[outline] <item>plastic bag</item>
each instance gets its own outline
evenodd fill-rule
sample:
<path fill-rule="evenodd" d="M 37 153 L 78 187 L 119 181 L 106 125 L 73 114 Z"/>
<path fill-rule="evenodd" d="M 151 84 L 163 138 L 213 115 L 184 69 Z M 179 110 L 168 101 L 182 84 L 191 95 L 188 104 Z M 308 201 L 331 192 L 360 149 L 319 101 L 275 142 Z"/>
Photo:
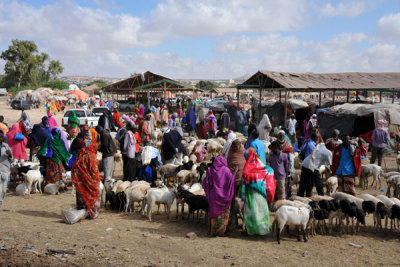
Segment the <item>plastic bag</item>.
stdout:
<path fill-rule="evenodd" d="M 65 223 L 69 224 L 73 224 L 85 218 L 88 214 L 86 209 L 82 209 L 78 210 L 63 210 L 62 209 L 61 214 Z"/>
<path fill-rule="evenodd" d="M 14 138 L 15 140 L 20 141 L 24 140 L 25 137 L 23 137 L 25 136 L 20 133 L 17 133 Z"/>

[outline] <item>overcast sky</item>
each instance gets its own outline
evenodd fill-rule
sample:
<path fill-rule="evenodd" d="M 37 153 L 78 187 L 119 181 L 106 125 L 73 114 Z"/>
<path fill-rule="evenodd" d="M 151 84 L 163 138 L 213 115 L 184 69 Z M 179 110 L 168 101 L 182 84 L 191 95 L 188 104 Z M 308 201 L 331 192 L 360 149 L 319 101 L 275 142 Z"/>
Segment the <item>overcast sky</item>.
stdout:
<path fill-rule="evenodd" d="M 400 0 L 354 0 L 333 1 L 311 0 L 117 0 L 64 0 L 58 1 L 34 0 L 16 1 L 0 0 L 0 51 L 6 50 L 14 38 L 33 40 L 38 44 L 40 50 L 61 61 L 65 68 L 63 75 L 81 75 L 115 77 L 127 77 L 132 73 L 150 71 L 173 78 L 194 78 L 211 79 L 232 78 L 262 70 L 303 72 L 400 71 Z M 3 73 L 4 61 L 0 61 L 0 73 Z"/>

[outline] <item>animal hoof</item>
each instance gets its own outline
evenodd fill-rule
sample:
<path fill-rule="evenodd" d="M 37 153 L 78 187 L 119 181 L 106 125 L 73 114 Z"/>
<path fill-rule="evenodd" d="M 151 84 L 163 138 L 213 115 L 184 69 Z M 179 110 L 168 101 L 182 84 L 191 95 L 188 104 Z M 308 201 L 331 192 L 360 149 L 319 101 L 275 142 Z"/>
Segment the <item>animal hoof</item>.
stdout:
<path fill-rule="evenodd" d="M 304 239 L 304 242 L 308 242 L 308 239 Z"/>

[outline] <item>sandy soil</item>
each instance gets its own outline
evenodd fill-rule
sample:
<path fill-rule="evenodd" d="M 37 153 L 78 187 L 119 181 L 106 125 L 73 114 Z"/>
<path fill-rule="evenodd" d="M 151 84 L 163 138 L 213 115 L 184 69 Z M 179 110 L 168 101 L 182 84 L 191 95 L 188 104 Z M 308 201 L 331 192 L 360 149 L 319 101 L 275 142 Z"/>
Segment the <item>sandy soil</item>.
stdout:
<path fill-rule="evenodd" d="M 310 266 L 354 266 L 399 265 L 400 235 L 387 229 L 377 234 L 371 227 L 372 221 L 371 215 L 367 219 L 367 227 L 361 229 L 361 233 L 340 235 L 335 233 L 331 235 L 320 235 L 310 238 L 308 243 L 297 242 L 294 230 L 290 235 L 284 234 L 280 245 L 276 244 L 275 237 L 271 234 L 261 237 L 244 235 L 238 230 L 227 237 L 211 238 L 207 236 L 207 227 L 202 220 L 175 220 L 175 207 L 169 220 L 164 213 L 153 216 L 153 222 L 149 222 L 138 213 L 126 215 L 113 212 L 103 208 L 97 220 L 85 220 L 74 225 L 67 225 L 62 222 L 60 214 L 61 210 L 75 207 L 75 200 L 70 191 L 55 196 L 35 194 L 28 198 L 17 196 L 12 191 L 7 194 L 3 208 L 0 212 L 0 266 L 178 266 L 264 266 L 268 265 L 277 266 L 287 265 Z M 5 115 L 6 121 L 13 122 L 18 119 L 20 111 L 13 111 L 4 103 L 0 103 L 0 114 Z M 34 122 L 39 122 L 45 110 L 33 110 L 28 112 Z M 61 254 L 49 255 L 46 249 L 73 250 L 75 255 Z M 185 238 L 186 234 L 193 231 L 197 234 L 197 238 L 193 240 Z M 387 163 L 389 169 L 395 169 L 394 158 L 388 158 Z M 364 245 L 364 248 L 358 248 L 347 245 L 349 242 Z M 376 194 L 380 191 L 370 189 L 365 192 Z M 121 177 L 120 165 L 116 175 Z M 57 121 L 60 122 L 61 115 L 57 115 Z M 387 187 L 384 182 L 382 187 Z"/>

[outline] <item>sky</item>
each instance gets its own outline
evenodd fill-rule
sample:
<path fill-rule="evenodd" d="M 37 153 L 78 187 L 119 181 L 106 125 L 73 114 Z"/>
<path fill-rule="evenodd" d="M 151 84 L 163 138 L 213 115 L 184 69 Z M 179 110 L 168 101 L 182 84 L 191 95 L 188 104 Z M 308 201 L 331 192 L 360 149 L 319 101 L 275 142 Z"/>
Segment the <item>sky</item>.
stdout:
<path fill-rule="evenodd" d="M 40 51 L 48 53 L 52 59 L 60 60 L 64 67 L 64 75 L 77 75 L 126 78 L 133 73 L 149 71 L 175 79 L 226 79 L 235 78 L 261 70 L 293 72 L 400 72 L 400 0 L 350 0 L 334 1 L 312 0 L 126 0 L 22 0 L 16 1 L 0 0 L 0 51 L 6 50 L 13 39 L 32 40 L 38 45 Z M 0 73 L 4 72 L 4 61 L 0 60 Z"/>

